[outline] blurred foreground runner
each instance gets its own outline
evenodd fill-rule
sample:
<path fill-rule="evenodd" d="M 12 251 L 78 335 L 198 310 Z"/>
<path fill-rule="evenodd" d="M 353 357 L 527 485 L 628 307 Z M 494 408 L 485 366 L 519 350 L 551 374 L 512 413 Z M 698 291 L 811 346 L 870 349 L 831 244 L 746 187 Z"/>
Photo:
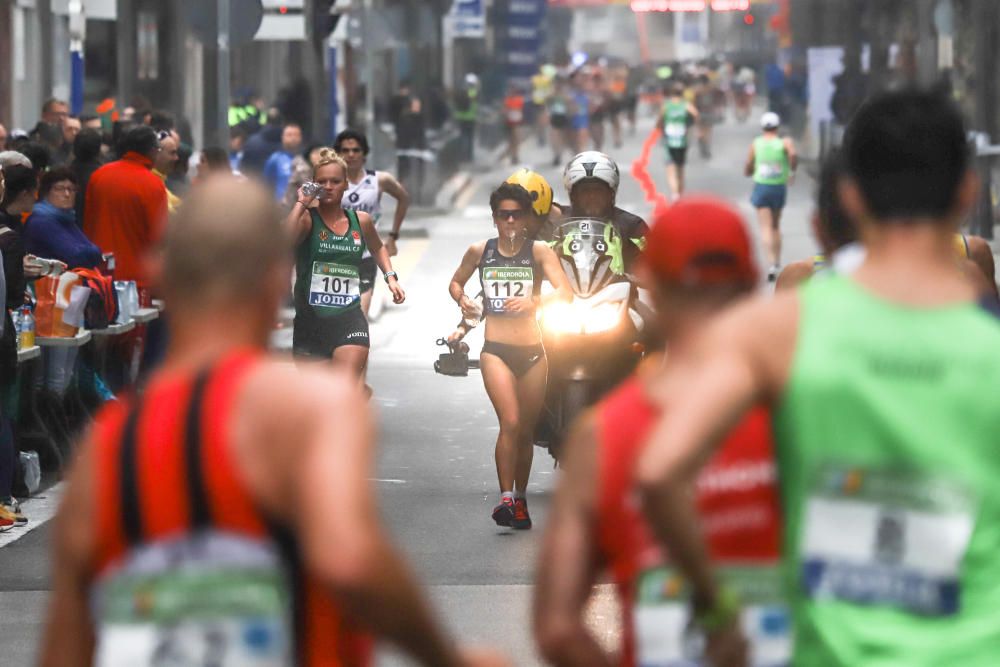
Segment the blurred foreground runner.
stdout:
<path fill-rule="evenodd" d="M 648 517 L 659 539 L 692 582 L 694 608 L 717 621 L 708 645 L 715 664 L 744 664 L 744 640 L 728 595 L 714 573 L 688 488 L 720 439 L 760 399 L 773 404 L 785 529 L 783 551 L 793 607 L 796 665 L 992 665 L 1000 638 L 996 612 L 1000 600 L 1000 460 L 995 451 L 1000 425 L 1000 323 L 978 303 L 978 295 L 954 261 L 954 233 L 976 199 L 977 181 L 971 169 L 961 114 L 946 98 L 923 92 L 903 91 L 879 96 L 860 109 L 849 127 L 844 147 L 845 176 L 840 185 L 842 204 L 859 228 L 868 256 L 850 277 L 838 275 L 738 307 L 712 326 L 691 366 L 659 400 L 670 406 L 635 468 Z"/>
<path fill-rule="evenodd" d="M 369 665 L 368 629 L 394 643 L 425 665 L 497 664 L 491 657 L 464 659 L 436 624 L 404 563 L 385 537 L 369 479 L 373 475 L 374 427 L 363 391 L 347 369 L 309 369 L 269 360 L 263 353 L 289 282 L 292 250 L 269 191 L 226 178 L 195 189 L 168 230 L 162 264 L 164 293 L 171 306 L 171 345 L 166 362 L 140 398 L 108 404 L 84 442 L 56 521 L 54 584 L 41 664 L 53 667 L 76 665 Z"/>
<path fill-rule="evenodd" d="M 712 629 L 713 618 L 704 614 L 691 618 L 682 581 L 653 537 L 635 497 L 632 471 L 648 435 L 664 411 L 651 398 L 662 378 L 657 369 L 684 368 L 686 351 L 696 345 L 706 326 L 718 313 L 755 289 L 758 277 L 750 238 L 737 212 L 712 200 L 692 197 L 670 207 L 653 225 L 637 269 L 644 283 L 652 289 L 658 313 L 657 324 L 670 352 L 648 358 L 643 368 L 578 422 L 565 447 L 564 471 L 542 551 L 535 600 L 535 630 L 543 655 L 553 664 L 563 666 L 696 664 L 701 659 L 696 630 Z M 725 566 L 730 581 L 747 595 L 756 592 L 757 605 L 746 613 L 746 625 L 754 630 L 753 649 L 763 664 L 787 664 L 789 645 L 787 612 L 782 604 L 779 572 L 780 520 L 772 450 L 771 424 L 767 409 L 759 407 L 749 412 L 729 434 L 696 483 L 696 503 L 705 518 L 711 555 Z M 624 621 L 623 643 L 617 656 L 606 655 L 583 621 L 590 589 L 605 569 L 614 577 Z"/>

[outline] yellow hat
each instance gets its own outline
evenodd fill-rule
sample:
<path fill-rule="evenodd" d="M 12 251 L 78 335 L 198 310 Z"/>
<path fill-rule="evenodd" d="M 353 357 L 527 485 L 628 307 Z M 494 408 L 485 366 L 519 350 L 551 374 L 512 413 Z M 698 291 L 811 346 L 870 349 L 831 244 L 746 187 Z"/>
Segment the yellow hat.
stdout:
<path fill-rule="evenodd" d="M 526 168 L 522 168 L 513 173 L 505 182 L 520 185 L 530 193 L 533 203 L 533 209 L 538 216 L 547 217 L 550 212 L 553 200 L 553 190 L 545 178 L 538 173 Z"/>

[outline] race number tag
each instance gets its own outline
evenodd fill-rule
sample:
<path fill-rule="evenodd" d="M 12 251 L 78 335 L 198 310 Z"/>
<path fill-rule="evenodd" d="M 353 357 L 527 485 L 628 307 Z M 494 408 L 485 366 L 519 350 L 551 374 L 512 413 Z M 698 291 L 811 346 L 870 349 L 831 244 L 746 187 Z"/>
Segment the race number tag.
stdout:
<path fill-rule="evenodd" d="M 483 282 L 486 293 L 486 297 L 490 302 L 491 310 L 496 313 L 505 312 L 507 301 L 513 297 L 531 297 L 534 282 L 533 267 L 504 267 L 486 268 L 483 272 Z"/>
<path fill-rule="evenodd" d="M 814 599 L 837 599 L 859 604 L 886 606 L 924 616 L 946 616 L 958 613 L 961 607 L 960 567 L 974 528 L 975 499 L 965 488 L 950 481 L 928 476 L 882 471 L 830 467 L 823 470 L 807 502 L 803 519 L 802 558 L 802 582 L 806 593 Z"/>
<path fill-rule="evenodd" d="M 687 133 L 687 125 L 684 123 L 671 122 L 666 124 L 665 133 L 668 139 L 684 139 Z"/>
<path fill-rule="evenodd" d="M 215 665 L 219 667 L 285 667 L 291 665 L 292 648 L 284 617 L 289 604 L 282 577 L 274 572 L 235 569 L 205 572 L 180 570 L 158 575 L 121 577 L 108 586 L 94 665 L 98 667 L 151 667 L 161 665 Z"/>
<path fill-rule="evenodd" d="M 767 179 L 776 179 L 784 177 L 784 165 L 780 163 L 768 163 L 767 162 L 759 164 L 759 172 L 761 177 Z"/>
<path fill-rule="evenodd" d="M 324 262 L 314 262 L 312 271 L 309 298 L 309 305 L 314 306 L 340 309 L 350 306 L 359 301 L 360 297 L 360 277 L 358 269 L 354 267 Z"/>
<path fill-rule="evenodd" d="M 666 566 L 645 571 L 638 580 L 633 617 L 636 642 L 636 664 L 640 667 L 688 667 L 707 664 L 704 660 L 704 635 L 692 624 L 687 591 L 681 575 Z M 728 586 L 733 589 L 744 603 L 741 615 L 741 627 L 750 644 L 750 664 L 759 667 L 789 664 L 792 646 L 789 614 L 780 597 L 780 570 L 776 567 L 724 568 L 719 573 Z"/>

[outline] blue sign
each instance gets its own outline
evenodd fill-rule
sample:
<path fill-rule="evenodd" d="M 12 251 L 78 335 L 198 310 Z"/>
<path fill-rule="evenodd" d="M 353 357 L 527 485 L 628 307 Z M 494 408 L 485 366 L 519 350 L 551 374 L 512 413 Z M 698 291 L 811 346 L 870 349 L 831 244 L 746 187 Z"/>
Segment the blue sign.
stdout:
<path fill-rule="evenodd" d="M 524 82 L 537 73 L 540 64 L 539 57 L 544 35 L 542 28 L 546 12 L 547 0 L 508 0 L 503 17 L 503 23 L 499 35 L 504 48 L 503 59 L 508 80 Z"/>
<path fill-rule="evenodd" d="M 452 36 L 459 38 L 481 38 L 485 36 L 486 21 L 482 0 L 455 0 L 447 20 L 450 21 Z"/>

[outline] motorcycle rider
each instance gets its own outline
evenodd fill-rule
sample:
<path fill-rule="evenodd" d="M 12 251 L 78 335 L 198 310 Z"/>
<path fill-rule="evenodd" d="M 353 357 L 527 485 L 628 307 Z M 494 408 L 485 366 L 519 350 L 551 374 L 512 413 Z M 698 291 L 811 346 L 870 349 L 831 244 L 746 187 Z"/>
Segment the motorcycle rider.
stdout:
<path fill-rule="evenodd" d="M 628 273 L 644 246 L 644 240 L 649 229 L 643 219 L 616 206 L 615 201 L 621 177 L 620 170 L 616 162 L 606 154 L 595 151 L 586 151 L 576 155 L 567 165 L 563 178 L 565 188 L 570 200 L 570 206 L 554 205 L 559 214 L 551 216 L 556 224 L 562 219 L 576 217 L 590 217 L 608 221 L 617 230 L 624 241 L 618 266 L 624 273 Z"/>

